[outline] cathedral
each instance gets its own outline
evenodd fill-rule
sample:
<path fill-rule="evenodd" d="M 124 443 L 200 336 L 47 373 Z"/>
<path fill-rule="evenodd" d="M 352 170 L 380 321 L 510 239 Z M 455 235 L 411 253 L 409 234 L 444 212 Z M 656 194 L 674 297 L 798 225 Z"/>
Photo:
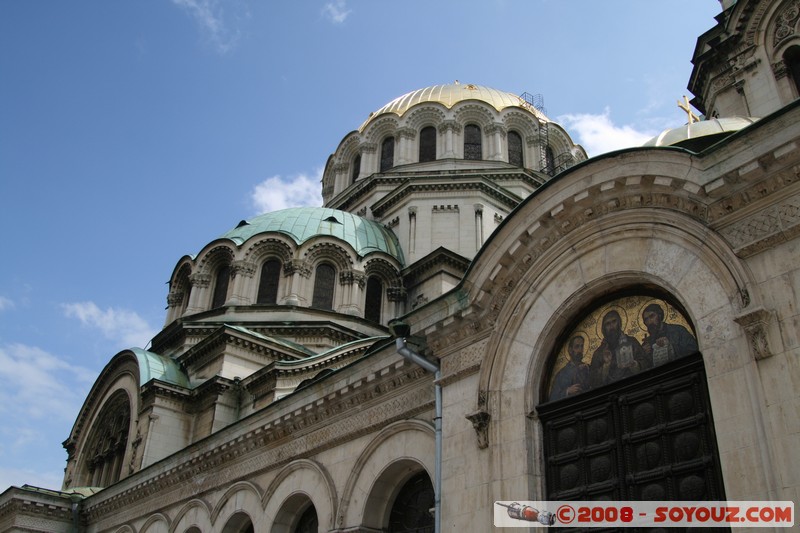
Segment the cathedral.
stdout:
<path fill-rule="evenodd" d="M 687 122 L 639 146 L 590 158 L 565 129 L 545 116 L 539 96 L 508 92 L 462 81 L 414 90 L 375 110 L 340 142 L 328 159 L 321 179 L 323 206 L 290 208 L 235 222 L 195 254 L 178 258 L 168 284 L 166 321 L 147 349 L 131 348 L 112 356 L 94 383 L 64 443 L 67 459 L 62 487 L 11 487 L 0 494 L 0 531 L 150 533 L 492 531 L 495 501 L 626 500 L 800 501 L 800 83 L 800 0 L 721 0 L 716 25 L 698 38 L 688 82 Z"/>

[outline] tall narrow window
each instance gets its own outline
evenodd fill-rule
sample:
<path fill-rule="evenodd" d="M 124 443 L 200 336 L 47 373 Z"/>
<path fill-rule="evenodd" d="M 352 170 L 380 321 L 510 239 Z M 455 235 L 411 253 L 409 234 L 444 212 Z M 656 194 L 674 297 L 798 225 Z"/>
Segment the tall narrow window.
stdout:
<path fill-rule="evenodd" d="M 229 265 L 222 265 L 217 271 L 211 308 L 217 308 L 224 305 L 227 297 L 228 288 L 231 274 Z"/>
<path fill-rule="evenodd" d="M 419 150 L 419 161 L 422 162 L 432 161 L 436 160 L 436 128 L 429 126 L 424 128 L 420 131 Z"/>
<path fill-rule="evenodd" d="M 331 266 L 327 264 L 322 264 L 317 267 L 316 271 L 312 301 L 312 307 L 319 309 L 332 310 L 333 308 L 334 285 L 335 277 L 335 269 Z"/>
<path fill-rule="evenodd" d="M 471 124 L 464 127 L 464 159 L 471 160 L 482 160 L 482 148 L 481 131 L 479 126 Z"/>
<path fill-rule="evenodd" d="M 264 263 L 262 267 L 257 297 L 257 303 L 262 304 L 273 304 L 277 303 L 278 289 L 281 271 L 281 263 L 277 260 L 273 259 Z"/>
<path fill-rule="evenodd" d="M 507 137 L 508 147 L 508 163 L 517 167 L 524 167 L 523 154 L 523 150 L 522 139 L 519 133 L 510 130 Z"/>
<path fill-rule="evenodd" d="M 785 52 L 783 59 L 788 71 L 788 73 L 794 84 L 796 95 L 800 97 L 800 46 L 793 46 Z"/>
<path fill-rule="evenodd" d="M 351 175 L 351 182 L 353 183 L 357 180 L 360 173 L 361 159 L 361 155 L 359 154 L 354 158 L 352 166 Z"/>
<path fill-rule="evenodd" d="M 373 322 L 380 323 L 381 321 L 381 315 L 383 288 L 383 283 L 377 276 L 370 276 L 367 281 L 366 289 L 365 312 L 365 318 Z"/>
<path fill-rule="evenodd" d="M 380 171 L 383 172 L 389 169 L 394 166 L 394 147 L 395 141 L 394 137 L 388 137 L 383 141 L 381 149 Z"/>
<path fill-rule="evenodd" d="M 555 173 L 555 159 L 553 150 L 550 146 L 546 146 L 546 156 L 545 167 L 544 172 L 552 177 Z"/>

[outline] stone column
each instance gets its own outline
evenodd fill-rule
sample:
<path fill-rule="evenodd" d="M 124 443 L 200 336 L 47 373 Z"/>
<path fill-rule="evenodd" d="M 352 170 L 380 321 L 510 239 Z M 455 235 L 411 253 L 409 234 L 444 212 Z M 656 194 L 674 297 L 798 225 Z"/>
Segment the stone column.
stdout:
<path fill-rule="evenodd" d="M 255 290 L 252 283 L 256 269 L 256 264 L 248 261 L 234 261 L 231 267 L 232 277 L 232 284 L 231 295 L 229 299 L 226 303 L 228 305 L 246 305 L 252 303 Z"/>
<path fill-rule="evenodd" d="M 287 289 L 288 294 L 285 300 L 285 305 L 291 305 L 298 306 L 308 303 L 305 293 L 304 280 L 309 278 L 311 274 L 310 268 L 305 260 L 294 259 L 284 265 L 284 271 L 287 275 L 291 276 L 291 280 Z"/>
<path fill-rule="evenodd" d="M 205 310 L 208 306 L 208 301 L 209 297 L 208 293 L 211 282 L 211 278 L 210 274 L 204 273 L 193 273 L 189 278 L 191 285 L 190 297 L 186 312 L 188 314 L 193 314 Z"/>
<path fill-rule="evenodd" d="M 443 122 L 439 127 L 439 132 L 444 134 L 444 150 L 440 158 L 453 158 L 457 157 L 455 146 L 455 136 L 460 130 L 460 125 L 451 120 Z"/>

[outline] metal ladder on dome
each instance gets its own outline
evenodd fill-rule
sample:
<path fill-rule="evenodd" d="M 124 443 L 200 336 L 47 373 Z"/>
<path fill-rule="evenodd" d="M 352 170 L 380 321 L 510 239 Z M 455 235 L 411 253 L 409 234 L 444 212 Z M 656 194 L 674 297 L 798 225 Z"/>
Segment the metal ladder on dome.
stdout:
<path fill-rule="evenodd" d="M 539 140 L 540 170 L 550 176 L 555 173 L 554 163 L 548 157 L 548 149 L 549 145 L 548 134 L 548 120 L 539 119 Z M 533 95 L 525 91 L 520 97 L 520 103 L 531 112 L 538 111 L 542 116 L 546 116 L 546 111 L 543 101 L 543 96 L 540 94 Z"/>

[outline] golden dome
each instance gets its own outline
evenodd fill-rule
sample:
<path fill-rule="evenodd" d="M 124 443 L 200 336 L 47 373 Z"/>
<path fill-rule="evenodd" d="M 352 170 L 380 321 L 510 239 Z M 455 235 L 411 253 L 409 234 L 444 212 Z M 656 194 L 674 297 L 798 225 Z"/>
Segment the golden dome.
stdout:
<path fill-rule="evenodd" d="M 499 111 L 509 107 L 522 107 L 532 112 L 541 120 L 548 120 L 540 111 L 535 109 L 520 96 L 507 92 L 483 86 L 471 84 L 463 84 L 457 82 L 446 85 L 437 85 L 413 91 L 396 98 L 371 114 L 359 129 L 362 130 L 374 118 L 386 113 L 393 113 L 401 117 L 410 109 L 421 103 L 438 103 L 449 109 L 460 102 L 470 100 L 477 100 L 487 103 Z"/>

